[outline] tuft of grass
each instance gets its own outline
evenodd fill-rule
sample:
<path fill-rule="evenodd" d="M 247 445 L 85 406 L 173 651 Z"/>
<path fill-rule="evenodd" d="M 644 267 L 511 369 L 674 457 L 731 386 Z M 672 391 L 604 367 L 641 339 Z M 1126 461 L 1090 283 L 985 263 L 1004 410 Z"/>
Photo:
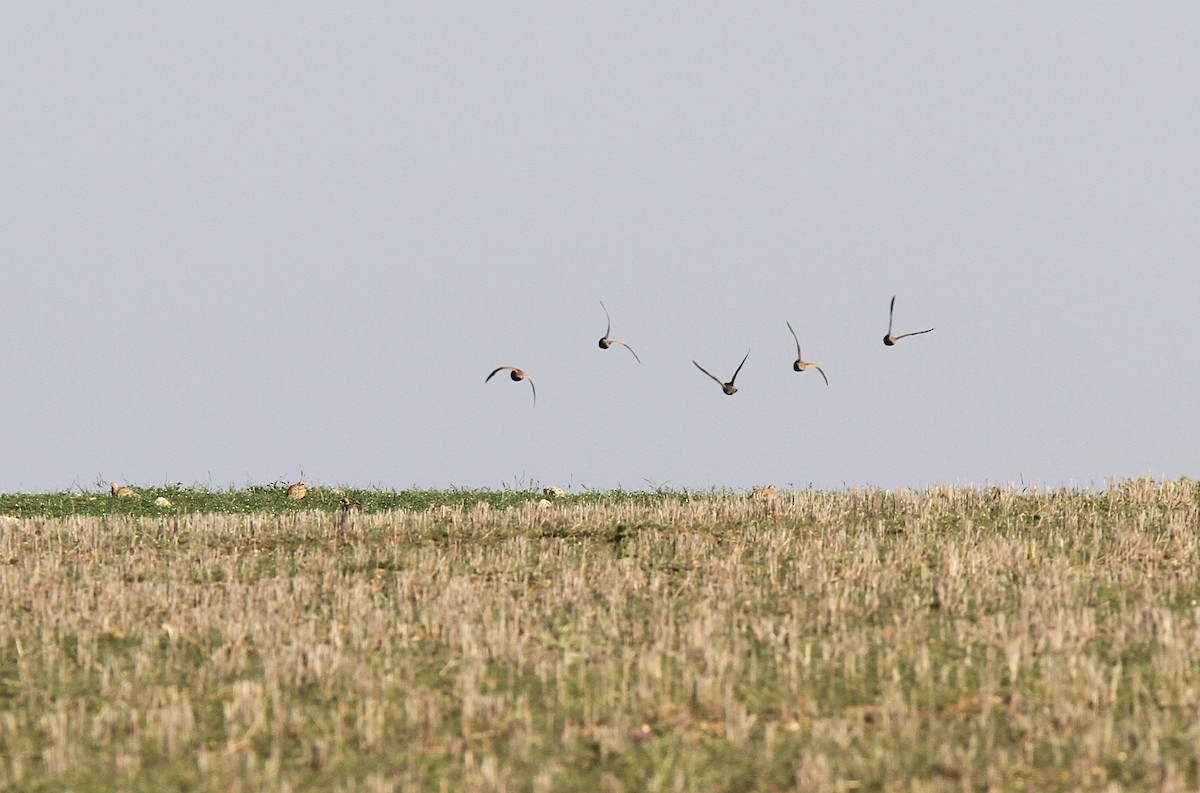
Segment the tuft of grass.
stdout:
<path fill-rule="evenodd" d="M 5 496 L 0 531 L 0 587 L 9 619 L 0 622 L 0 789 L 39 790 L 660 790 L 701 791 L 1030 789 L 1052 791 L 1146 788 L 1187 791 L 1200 785 L 1195 743 L 1200 657 L 1200 492 L 1195 483 L 1134 480 L 1099 493 L 934 487 L 920 491 L 781 492 L 768 501 L 727 493 L 570 496 L 543 508 L 540 492 L 382 493 L 313 489 L 303 502 L 288 502 L 279 487 L 215 493 L 141 488 L 138 503 L 101 496 L 94 515 L 65 510 L 70 496 Z M 140 510 L 161 493 L 177 505 L 168 515 Z M 364 503 L 364 513 L 340 514 L 343 496 Z"/>

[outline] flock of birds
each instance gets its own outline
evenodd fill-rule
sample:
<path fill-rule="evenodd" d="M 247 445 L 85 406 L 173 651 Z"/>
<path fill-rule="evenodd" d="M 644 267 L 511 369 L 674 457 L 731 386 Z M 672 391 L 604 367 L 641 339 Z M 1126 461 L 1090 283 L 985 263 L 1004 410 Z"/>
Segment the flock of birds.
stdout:
<path fill-rule="evenodd" d="M 608 350 L 614 345 L 620 345 L 629 351 L 638 363 L 642 363 L 636 352 L 623 340 L 611 338 L 612 322 L 607 308 L 601 300 L 607 323 L 605 332 L 597 344 L 602 350 Z M 731 395 L 737 393 L 736 380 L 749 355 L 749 349 L 728 382 L 723 382 L 693 359 L 695 367 L 720 386 L 724 394 Z M 810 368 L 819 371 L 827 386 L 829 382 L 824 370 L 816 363 L 803 360 L 800 342 L 791 324 L 787 322 L 787 326 L 796 344 L 796 358 L 792 365 L 793 371 L 802 372 Z M 485 379 L 485 384 L 501 371 L 507 371 L 514 382 L 527 381 L 532 389 L 533 401 L 536 407 L 536 385 L 527 372 L 514 366 L 498 366 Z M 889 308 L 888 330 L 883 339 L 883 344 L 890 347 L 903 338 L 931 332 L 934 328 L 897 335 L 892 334 L 895 299 L 893 295 Z M 289 485 L 285 496 L 291 500 L 303 500 L 308 496 L 309 487 L 302 481 Z M 140 498 L 140 494 L 129 487 L 111 483 L 111 495 L 115 498 Z M 341 508 L 344 515 L 362 511 L 362 505 L 343 497 L 341 501 Z M 776 489 L 772 486 L 754 491 L 751 495 L 755 498 L 773 498 Z M 551 487 L 544 490 L 546 495 L 561 497 L 566 493 L 560 489 Z M 165 507 L 174 506 L 164 497 L 160 497 L 154 504 Z"/>
<path fill-rule="evenodd" d="M 724 382 L 704 368 L 696 360 L 691 361 L 697 368 L 720 386 L 724 394 L 733 396 L 738 390 L 735 384 L 737 377 L 749 356 L 749 349 L 729 381 Z M 515 382 L 527 381 L 532 389 L 533 402 L 536 407 L 536 387 L 532 377 L 521 368 L 506 365 L 495 368 L 485 379 L 485 384 L 501 371 L 508 371 L 510 379 Z M 626 342 L 611 337 L 611 318 L 605 304 L 601 301 L 607 322 L 605 333 L 599 340 L 598 346 L 605 351 L 615 345 L 620 345 L 627 349 L 639 363 L 641 362 L 635 351 Z M 819 371 L 827 386 L 829 382 L 824 370 L 816 363 L 804 361 L 799 340 L 792 326 L 787 321 L 787 326 L 795 341 L 797 358 L 793 363 L 793 370 L 800 373 L 810 368 Z M 890 347 L 903 338 L 931 332 L 934 328 L 897 335 L 892 334 L 895 298 L 893 294 L 889 307 L 888 331 L 883 338 L 883 344 Z"/>

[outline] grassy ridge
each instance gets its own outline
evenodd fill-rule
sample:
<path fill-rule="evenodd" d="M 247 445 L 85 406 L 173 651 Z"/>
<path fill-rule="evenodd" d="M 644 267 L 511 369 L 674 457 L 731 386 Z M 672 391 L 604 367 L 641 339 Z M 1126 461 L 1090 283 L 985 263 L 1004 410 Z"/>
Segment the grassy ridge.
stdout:
<path fill-rule="evenodd" d="M 15 517 L 52 517 L 120 515 L 153 517 L 192 512 L 215 514 L 248 514 L 253 513 L 290 514 L 318 510 L 332 512 L 339 510 L 342 497 L 360 504 L 366 512 L 403 510 L 421 511 L 437 505 L 458 508 L 486 504 L 494 508 L 512 507 L 544 498 L 542 490 L 416 490 L 394 491 L 372 489 L 312 487 L 304 501 L 293 501 L 286 498 L 286 485 L 276 484 L 224 490 L 178 486 L 134 487 L 140 498 L 112 498 L 107 487 L 97 491 L 62 492 L 46 494 L 0 494 L 0 514 Z M 597 503 L 654 503 L 669 495 L 668 491 L 648 492 L 605 491 L 566 496 L 568 502 Z M 153 502 L 160 497 L 168 499 L 172 507 L 157 507 Z"/>
<path fill-rule="evenodd" d="M 1034 495 L 937 487 L 919 492 L 782 493 L 770 501 L 732 496 L 576 499 L 539 508 L 540 493 L 495 507 L 485 498 L 447 510 L 382 510 L 346 517 L 323 509 L 225 514 L 0 519 L 0 588 L 9 618 L 0 623 L 0 787 L 24 790 L 578 790 L 1026 790 L 1193 789 L 1200 783 L 1196 726 L 1200 721 L 1200 496 L 1195 484 L 1136 481 L 1096 494 L 1061 492 Z"/>

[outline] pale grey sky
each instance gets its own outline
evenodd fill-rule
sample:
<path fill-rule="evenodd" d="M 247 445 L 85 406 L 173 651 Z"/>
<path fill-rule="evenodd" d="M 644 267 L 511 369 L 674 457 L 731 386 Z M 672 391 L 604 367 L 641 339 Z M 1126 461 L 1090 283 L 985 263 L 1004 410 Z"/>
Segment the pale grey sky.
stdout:
<path fill-rule="evenodd" d="M 1200 3 L 724 3 L 315 4 L 157 3 L 0 5 L 0 417 L 0 491 L 45 490 L 109 480 L 225 486 L 285 479 L 363 486 L 735 487 L 1024 483 L 1100 485 L 1109 477 L 1199 475 L 1200 187 Z M 600 299 L 642 360 L 596 346 L 605 324 Z M 788 320 L 827 375 L 793 372 Z M 501 363 L 524 367 L 538 382 L 536 409 L 526 384 L 483 377 Z M 690 361 L 726 378 L 750 347 L 735 397 L 726 397 Z M 937 329 L 885 349 L 888 300 L 896 293 L 896 331 Z"/>

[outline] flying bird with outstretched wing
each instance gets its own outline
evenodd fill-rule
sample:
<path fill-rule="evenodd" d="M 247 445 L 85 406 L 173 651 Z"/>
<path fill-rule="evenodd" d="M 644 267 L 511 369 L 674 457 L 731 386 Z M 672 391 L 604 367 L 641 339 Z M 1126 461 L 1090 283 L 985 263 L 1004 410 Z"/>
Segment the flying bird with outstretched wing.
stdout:
<path fill-rule="evenodd" d="M 884 346 L 892 346 L 900 339 L 910 336 L 918 335 L 930 332 L 935 328 L 920 331 L 907 333 L 896 336 L 892 336 L 892 326 L 895 298 L 895 294 L 891 300 L 889 311 L 889 322 L 888 331 L 883 340 Z"/>
<path fill-rule="evenodd" d="M 702 367 L 693 359 L 693 364 L 701 371 L 719 384 L 726 395 L 732 395 L 738 391 L 735 385 L 736 378 L 740 372 L 749 354 L 749 349 L 729 382 L 723 382 Z"/>
<path fill-rule="evenodd" d="M 636 353 L 626 342 L 616 339 L 610 338 L 611 330 L 611 318 L 607 309 L 603 302 L 604 301 L 600 301 L 608 322 L 604 336 L 599 340 L 598 345 L 601 349 L 607 350 L 614 344 L 620 345 L 626 348 L 635 358 L 640 364 L 640 359 Z"/>
<path fill-rule="evenodd" d="M 788 321 L 787 325 L 796 343 L 797 357 L 793 364 L 794 371 L 798 372 L 802 372 L 809 368 L 813 368 L 820 372 L 827 385 L 829 384 L 828 379 L 823 370 L 820 366 L 814 363 L 804 361 L 802 356 L 800 344 L 794 330 Z"/>
<path fill-rule="evenodd" d="M 498 373 L 506 370 L 510 372 L 510 378 L 515 382 L 519 382 L 523 380 L 527 380 L 531 387 L 533 395 L 533 402 L 536 406 L 536 387 L 532 378 L 525 372 L 518 368 L 510 366 L 500 366 L 493 370 L 485 379 L 485 383 Z"/>

